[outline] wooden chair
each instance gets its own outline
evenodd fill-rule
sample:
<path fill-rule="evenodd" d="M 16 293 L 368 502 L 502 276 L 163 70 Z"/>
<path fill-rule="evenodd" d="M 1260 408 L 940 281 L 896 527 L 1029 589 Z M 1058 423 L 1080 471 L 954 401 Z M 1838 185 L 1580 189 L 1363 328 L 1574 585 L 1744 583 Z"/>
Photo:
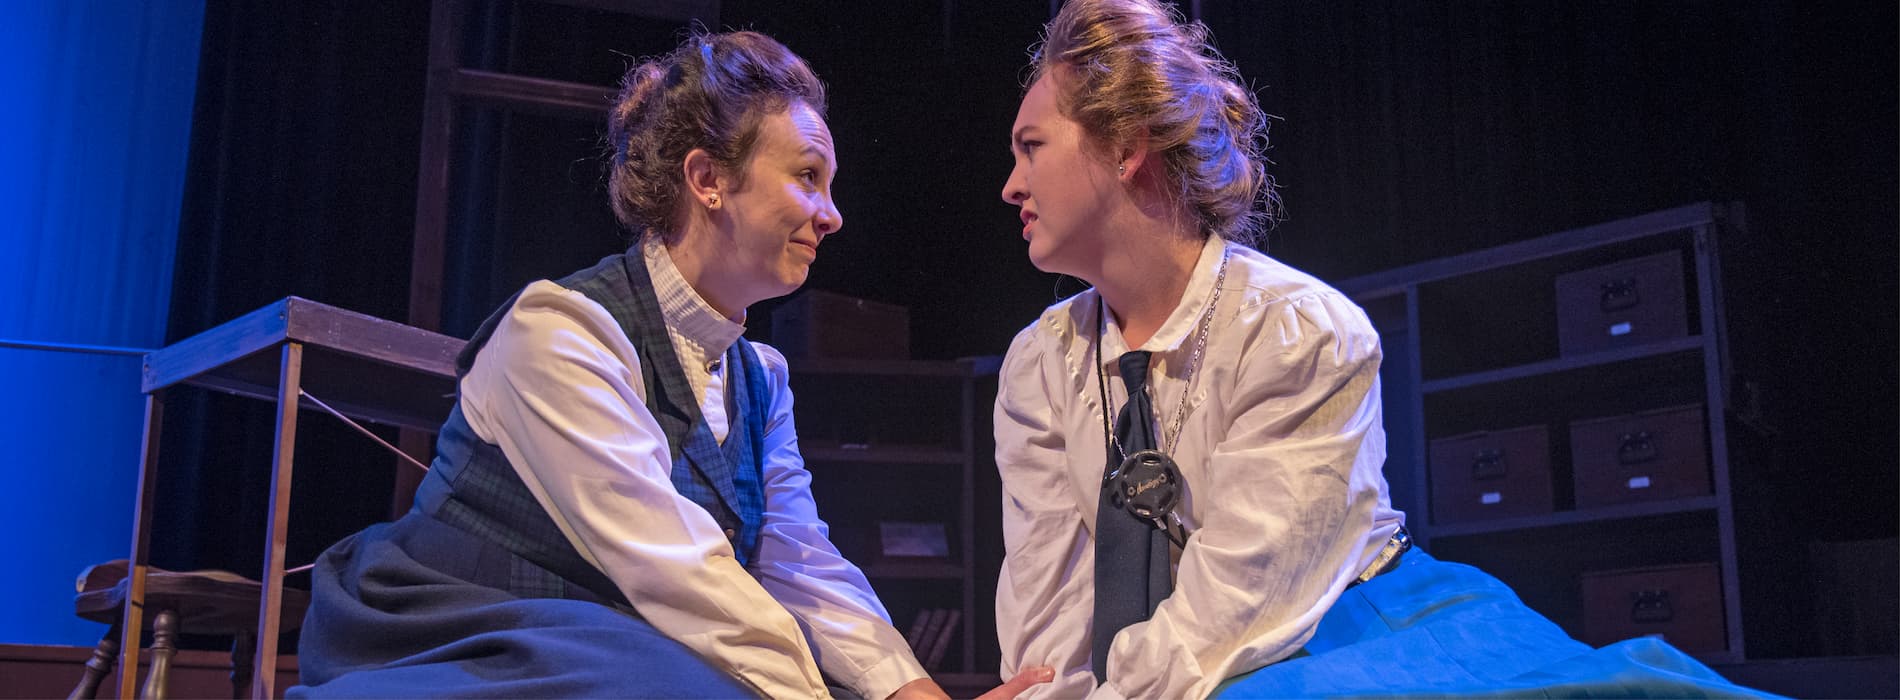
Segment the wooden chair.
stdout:
<path fill-rule="evenodd" d="M 259 582 L 228 572 L 215 570 L 175 572 L 149 567 L 146 572 L 143 621 L 153 629 L 152 655 L 141 697 L 162 700 L 166 697 L 168 674 L 177 634 L 232 635 L 232 697 L 245 697 L 253 672 L 254 639 L 263 587 Z M 119 559 L 89 567 L 78 579 L 75 613 L 85 619 L 112 625 L 96 647 L 81 680 L 69 696 L 69 700 L 94 699 L 100 684 L 117 663 L 124 606 L 129 585 L 127 560 Z M 300 626 L 309 603 L 309 593 L 286 587 L 283 591 L 281 631 L 294 631 Z M 126 673 L 137 673 L 137 668 L 127 668 Z"/>

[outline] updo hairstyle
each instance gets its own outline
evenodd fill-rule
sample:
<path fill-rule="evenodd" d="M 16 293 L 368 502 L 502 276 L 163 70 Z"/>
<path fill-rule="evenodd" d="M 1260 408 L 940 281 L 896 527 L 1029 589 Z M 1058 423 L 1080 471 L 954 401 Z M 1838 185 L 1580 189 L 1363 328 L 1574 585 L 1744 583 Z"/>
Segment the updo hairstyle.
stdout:
<path fill-rule="evenodd" d="M 1278 216 L 1280 208 L 1274 182 L 1265 170 L 1266 120 L 1252 92 L 1243 86 L 1236 70 L 1211 45 L 1206 27 L 1198 22 L 1188 23 L 1175 8 L 1149 0 L 1069 0 L 1045 27 L 1041 43 L 1034 49 L 1032 81 L 1055 73 L 1058 109 L 1083 127 L 1095 147 L 1108 150 L 1134 143 L 1145 133 L 1150 148 L 1160 156 L 1169 193 L 1197 218 L 1203 233 L 1249 243 Z"/>
<path fill-rule="evenodd" d="M 705 150 L 719 167 L 733 177 L 740 177 L 755 145 L 762 117 L 788 109 L 793 101 L 804 102 L 822 117 L 826 109 L 825 88 L 805 62 L 771 37 L 755 32 L 694 33 L 671 53 L 644 61 L 627 72 L 608 121 L 608 138 L 613 152 L 608 183 L 611 205 L 620 224 L 639 237 L 656 233 L 673 243 L 682 235 L 679 204 L 685 181 L 681 166 L 686 155 L 695 148 Z"/>

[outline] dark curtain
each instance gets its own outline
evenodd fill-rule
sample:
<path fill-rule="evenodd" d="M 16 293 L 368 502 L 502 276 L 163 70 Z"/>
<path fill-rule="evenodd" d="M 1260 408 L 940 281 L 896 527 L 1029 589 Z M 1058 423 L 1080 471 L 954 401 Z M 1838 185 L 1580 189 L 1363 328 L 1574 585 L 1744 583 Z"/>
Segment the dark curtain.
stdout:
<path fill-rule="evenodd" d="M 199 81 L 168 331 L 169 340 L 179 340 L 292 294 L 384 318 L 404 319 L 429 5 L 425 2 L 374 3 L 211 0 L 206 6 Z M 153 547 L 156 565 L 167 567 L 219 567 L 256 576 L 261 566 L 273 425 L 271 403 L 185 388 L 171 393 L 161 453 L 166 476 Z M 288 564 L 308 563 L 328 543 L 386 514 L 394 462 L 370 442 L 317 411 L 305 411 L 299 424 Z"/>

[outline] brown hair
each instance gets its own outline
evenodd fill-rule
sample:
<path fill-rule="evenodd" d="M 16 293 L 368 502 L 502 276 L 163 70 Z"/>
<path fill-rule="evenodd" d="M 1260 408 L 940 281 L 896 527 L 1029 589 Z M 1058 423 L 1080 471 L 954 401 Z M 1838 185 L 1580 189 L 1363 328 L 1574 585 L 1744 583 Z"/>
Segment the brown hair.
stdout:
<path fill-rule="evenodd" d="M 1161 157 L 1170 193 L 1196 216 L 1203 233 L 1248 243 L 1280 213 L 1275 184 L 1265 170 L 1266 120 L 1252 92 L 1242 86 L 1236 69 L 1213 49 L 1205 25 L 1186 22 L 1175 8 L 1149 0 L 1069 0 L 1045 27 L 1041 42 L 1034 50 L 1032 80 L 1059 73 L 1057 104 L 1064 115 L 1080 124 L 1097 146 L 1114 147 L 1132 143 L 1145 134 L 1151 149 Z"/>
<path fill-rule="evenodd" d="M 754 31 L 713 34 L 696 32 L 671 53 L 644 61 L 627 72 L 608 121 L 608 138 L 613 150 L 608 185 L 611 204 L 619 223 L 640 237 L 656 232 L 671 239 L 681 236 L 678 203 L 684 182 L 680 164 L 692 149 L 704 149 L 722 169 L 739 176 L 756 142 L 758 126 L 763 116 L 787 109 L 794 100 L 805 103 L 822 116 L 826 107 L 825 88 L 803 59 L 772 38 Z"/>

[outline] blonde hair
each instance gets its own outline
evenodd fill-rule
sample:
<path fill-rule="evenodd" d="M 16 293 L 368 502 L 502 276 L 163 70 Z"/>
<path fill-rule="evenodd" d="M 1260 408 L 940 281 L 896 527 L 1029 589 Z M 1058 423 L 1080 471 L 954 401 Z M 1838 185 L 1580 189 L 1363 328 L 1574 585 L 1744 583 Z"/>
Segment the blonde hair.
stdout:
<path fill-rule="evenodd" d="M 1243 86 L 1235 68 L 1213 48 L 1205 25 L 1187 22 L 1174 7 L 1149 0 L 1069 0 L 1044 28 L 1042 40 L 1033 51 L 1031 81 L 1059 72 L 1057 105 L 1064 115 L 1080 124 L 1098 147 L 1121 147 L 1145 137 L 1150 148 L 1161 157 L 1170 194 L 1196 216 L 1203 233 L 1249 243 L 1280 214 L 1280 205 L 1273 179 L 1265 170 L 1266 120 L 1252 92 Z"/>

